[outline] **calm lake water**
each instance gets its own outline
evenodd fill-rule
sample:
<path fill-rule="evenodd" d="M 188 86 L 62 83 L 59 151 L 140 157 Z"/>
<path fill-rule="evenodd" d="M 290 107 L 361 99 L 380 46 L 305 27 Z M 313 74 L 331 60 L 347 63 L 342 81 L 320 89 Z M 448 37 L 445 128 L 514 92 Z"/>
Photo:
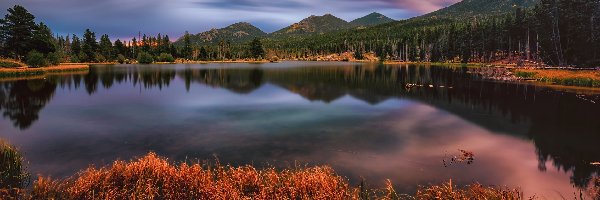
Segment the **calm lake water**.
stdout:
<path fill-rule="evenodd" d="M 309 62 L 285 62 L 262 64 L 135 65 L 95 65 L 86 73 L 52 75 L 41 80 L 0 81 L 0 138 L 18 147 L 24 153 L 31 173 L 62 177 L 69 176 L 90 165 L 103 166 L 117 159 L 129 160 L 152 151 L 173 161 L 210 160 L 237 165 L 251 164 L 259 166 L 329 165 L 356 185 L 364 178 L 372 187 L 382 186 L 388 178 L 401 191 L 413 193 L 417 186 L 451 180 L 457 184 L 480 183 L 522 188 L 526 194 L 549 198 L 572 197 L 577 188 L 584 187 L 600 169 L 589 164 L 600 159 L 600 97 L 557 91 L 541 86 L 480 81 L 470 75 L 465 68 L 339 63 Z M 455 155 L 460 155 L 459 149 L 473 152 L 476 158 L 472 164 L 447 162 Z M 406 83 L 420 84 L 424 87 L 405 88 Z"/>

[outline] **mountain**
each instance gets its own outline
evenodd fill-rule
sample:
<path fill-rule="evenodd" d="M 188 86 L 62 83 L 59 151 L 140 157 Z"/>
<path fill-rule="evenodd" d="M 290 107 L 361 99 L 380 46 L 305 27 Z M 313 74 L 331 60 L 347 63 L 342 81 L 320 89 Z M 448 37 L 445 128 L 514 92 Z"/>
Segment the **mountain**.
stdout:
<path fill-rule="evenodd" d="M 416 18 L 451 18 L 458 19 L 471 17 L 476 16 L 483 16 L 496 15 L 508 13 L 512 11 L 518 7 L 522 8 L 526 8 L 534 6 L 539 0 L 464 0 L 450 6 L 428 14 Z"/>
<path fill-rule="evenodd" d="M 267 35 L 267 34 L 258 28 L 249 23 L 245 22 L 240 22 L 231 25 L 224 28 L 218 29 L 214 29 L 194 35 L 191 35 L 191 40 L 193 44 L 199 44 L 203 45 L 210 44 L 216 44 L 222 41 L 240 42 L 244 42 L 249 41 L 257 37 L 263 37 Z M 176 44 L 183 44 L 183 36 L 177 40 Z"/>
<path fill-rule="evenodd" d="M 382 14 L 375 12 L 374 12 L 370 14 L 352 21 L 349 23 L 355 26 L 362 26 L 364 27 L 373 26 L 386 23 L 392 22 L 396 21 Z"/>
<path fill-rule="evenodd" d="M 322 16 L 317 16 L 313 15 L 297 23 L 295 23 L 287 27 L 273 33 L 271 34 L 275 36 L 286 35 L 303 35 L 319 33 L 324 33 L 333 31 L 338 30 L 347 29 L 352 27 L 352 25 L 346 21 L 336 17 L 330 14 L 326 14 Z"/>

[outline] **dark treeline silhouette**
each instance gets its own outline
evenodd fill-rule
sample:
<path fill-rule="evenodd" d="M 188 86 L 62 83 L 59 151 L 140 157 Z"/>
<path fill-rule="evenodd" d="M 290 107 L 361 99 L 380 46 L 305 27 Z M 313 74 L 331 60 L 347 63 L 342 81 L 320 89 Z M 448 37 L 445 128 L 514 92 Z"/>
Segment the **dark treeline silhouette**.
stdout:
<path fill-rule="evenodd" d="M 482 15 L 466 18 L 453 18 L 421 17 L 378 26 L 362 30 L 352 30 L 342 31 L 308 37 L 300 37 L 280 39 L 270 39 L 265 46 L 283 58 L 307 58 L 313 56 L 347 52 L 354 52 L 360 57 L 367 52 L 373 52 L 383 60 L 422 61 L 485 62 L 501 61 L 520 64 L 527 60 L 533 63 L 544 62 L 551 65 L 575 65 L 583 67 L 595 67 L 600 65 L 600 0 L 540 0 L 533 8 L 514 7 L 513 13 L 498 15 Z"/>
<path fill-rule="evenodd" d="M 24 59 L 29 66 L 36 67 L 51 65 L 56 65 L 62 62 L 85 63 L 94 63 L 111 62 L 128 63 L 136 61 L 145 64 L 155 62 L 173 62 L 178 58 L 190 60 L 222 60 L 248 58 L 260 59 L 264 58 L 264 50 L 260 39 L 255 39 L 250 43 L 233 47 L 229 41 L 220 41 L 217 46 L 199 46 L 190 44 L 189 35 L 186 31 L 184 46 L 175 46 L 168 35 L 159 34 L 154 37 L 139 33 L 129 41 L 122 41 L 118 39 L 112 42 L 108 34 L 103 34 L 98 38 L 95 32 L 89 29 L 85 30 L 82 35 L 73 34 L 64 36 L 58 35 L 54 36 L 50 29 L 43 23 L 36 24 L 34 15 L 21 6 L 17 5 L 9 9 L 5 18 L 0 20 L 0 57 L 10 57 L 20 60 Z"/>
<path fill-rule="evenodd" d="M 30 51 L 35 50 L 49 55 L 47 60 L 54 60 L 76 62 L 95 62 L 116 61 L 124 63 L 136 60 L 142 63 L 150 63 L 154 61 L 171 62 L 178 58 L 190 60 L 217 60 L 258 59 L 275 57 L 287 59 L 313 58 L 318 55 L 351 52 L 358 58 L 369 52 L 375 53 L 381 60 L 463 62 L 499 62 L 535 65 L 542 63 L 559 66 L 574 65 L 582 67 L 595 67 L 600 65 L 600 0 L 539 0 L 534 7 L 523 7 L 515 6 L 512 12 L 507 14 L 481 15 L 460 18 L 427 16 L 389 23 L 363 29 L 351 29 L 320 34 L 294 37 L 266 37 L 264 47 L 258 38 L 251 42 L 234 42 L 226 40 L 200 46 L 192 42 L 190 33 L 186 32 L 177 46 L 171 42 L 168 35 L 147 36 L 139 34 L 129 41 L 112 40 L 105 34 L 98 39 L 95 33 L 87 29 L 80 38 L 76 35 L 52 37 L 51 30 L 42 23 L 38 24 L 33 23 L 34 16 L 19 5 L 9 9 L 9 15 L 3 20 L 0 33 L 0 44 L 3 48 L 2 55 L 22 58 Z"/>

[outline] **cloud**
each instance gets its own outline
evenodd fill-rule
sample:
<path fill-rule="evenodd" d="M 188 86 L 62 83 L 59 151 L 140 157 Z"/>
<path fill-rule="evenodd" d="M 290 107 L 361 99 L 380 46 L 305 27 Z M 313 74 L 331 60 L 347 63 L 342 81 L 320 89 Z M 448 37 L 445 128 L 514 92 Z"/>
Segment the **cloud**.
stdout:
<path fill-rule="evenodd" d="M 205 31 L 211 28 L 220 28 L 236 22 L 242 21 L 251 22 L 267 32 L 275 31 L 310 15 L 319 15 L 330 13 L 349 21 L 375 11 L 396 19 L 407 18 L 433 11 L 458 1 L 459 0 L 373 0 L 369 1 L 361 0 L 280 0 L 276 1 L 268 0 L 171 0 L 167 1 L 155 0 L 5 0 L 0 2 L 0 14 L 4 15 L 7 8 L 17 4 L 23 5 L 40 20 L 46 23 L 52 28 L 54 32 L 62 35 L 76 33 L 81 34 L 87 27 L 100 34 L 108 34 L 114 37 L 125 39 L 133 37 L 139 32 L 153 34 L 161 33 L 171 35 L 171 38 L 177 38 L 186 30 L 193 33 Z"/>

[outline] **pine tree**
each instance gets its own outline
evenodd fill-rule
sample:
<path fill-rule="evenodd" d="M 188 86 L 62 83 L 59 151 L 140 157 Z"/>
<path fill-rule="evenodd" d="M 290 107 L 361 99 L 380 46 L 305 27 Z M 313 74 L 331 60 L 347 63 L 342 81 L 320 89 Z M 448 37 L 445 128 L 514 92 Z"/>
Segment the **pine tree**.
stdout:
<path fill-rule="evenodd" d="M 113 52 L 117 53 L 115 54 L 120 54 L 124 56 L 128 56 L 127 48 L 125 47 L 124 43 L 119 40 L 121 39 L 117 39 L 114 43 L 114 48 Z"/>
<path fill-rule="evenodd" d="M 53 37 L 50 29 L 43 23 L 39 23 L 34 29 L 33 33 L 33 37 L 31 42 L 32 46 L 32 50 L 36 50 L 41 53 L 43 54 L 47 54 L 51 52 L 55 52 L 56 50 L 56 44 Z"/>
<path fill-rule="evenodd" d="M 261 40 L 259 38 L 255 38 L 250 44 L 250 51 L 253 58 L 258 59 L 264 58 L 265 51 L 264 51 Z"/>
<path fill-rule="evenodd" d="M 85 59 L 81 60 L 83 62 L 88 62 L 93 61 L 96 56 L 97 50 L 98 52 L 98 44 L 96 40 L 96 37 L 94 32 L 90 31 L 90 29 L 86 29 L 84 33 L 83 39 L 82 50 L 83 54 L 85 54 Z"/>
<path fill-rule="evenodd" d="M 81 42 L 77 35 L 73 34 L 71 45 L 71 54 L 74 55 L 78 56 L 81 52 Z"/>
<path fill-rule="evenodd" d="M 7 9 L 8 14 L 6 14 L 4 19 L 0 21 L 0 43 L 2 46 L 2 48 L 6 50 L 5 55 L 14 57 L 18 59 L 23 58 L 29 51 L 33 49 L 33 45 L 32 42 L 35 31 L 37 27 L 34 21 L 35 17 L 30 13 L 23 7 L 18 5 L 13 6 L 15 7 Z"/>
<path fill-rule="evenodd" d="M 114 60 L 115 56 L 113 49 L 113 45 L 108 35 L 107 34 L 103 34 L 105 35 L 102 35 L 100 41 L 99 46 L 101 54 L 108 60 Z"/>
<path fill-rule="evenodd" d="M 190 34 L 189 34 L 187 30 L 184 35 L 184 45 L 182 51 L 182 56 L 186 58 L 187 59 L 191 59 L 192 54 L 192 50 Z"/>

